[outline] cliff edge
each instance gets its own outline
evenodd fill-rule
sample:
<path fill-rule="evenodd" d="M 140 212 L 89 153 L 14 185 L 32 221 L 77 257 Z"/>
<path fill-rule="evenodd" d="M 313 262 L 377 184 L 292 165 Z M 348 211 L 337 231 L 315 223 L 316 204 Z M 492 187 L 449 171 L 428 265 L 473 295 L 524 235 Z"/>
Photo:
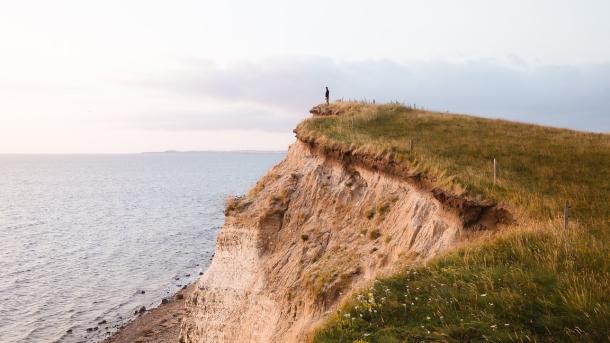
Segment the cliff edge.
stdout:
<path fill-rule="evenodd" d="M 299 140 L 291 146 L 285 159 L 271 170 L 246 196 L 230 199 L 227 205 L 225 223 L 217 239 L 216 250 L 212 264 L 197 284 L 197 289 L 187 301 L 187 315 L 182 325 L 181 342 L 306 342 L 314 328 L 354 290 L 369 283 L 377 277 L 390 274 L 406 264 L 425 260 L 452 247 L 459 241 L 466 222 L 461 213 L 443 203 L 435 194 L 410 181 L 353 160 L 318 149 L 314 143 Z"/>

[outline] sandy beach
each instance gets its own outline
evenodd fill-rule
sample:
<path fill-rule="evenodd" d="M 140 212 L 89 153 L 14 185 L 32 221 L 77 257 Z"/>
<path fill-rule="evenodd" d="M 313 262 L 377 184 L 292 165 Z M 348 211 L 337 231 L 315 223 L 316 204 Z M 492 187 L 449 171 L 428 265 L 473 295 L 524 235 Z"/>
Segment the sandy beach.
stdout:
<path fill-rule="evenodd" d="M 180 330 L 180 324 L 185 311 L 185 302 L 188 297 L 194 290 L 196 284 L 194 283 L 181 290 L 169 299 L 167 303 L 162 304 L 158 307 L 145 312 L 121 328 L 115 334 L 103 341 L 105 343 L 143 343 L 150 342 L 161 343 L 178 342 Z"/>

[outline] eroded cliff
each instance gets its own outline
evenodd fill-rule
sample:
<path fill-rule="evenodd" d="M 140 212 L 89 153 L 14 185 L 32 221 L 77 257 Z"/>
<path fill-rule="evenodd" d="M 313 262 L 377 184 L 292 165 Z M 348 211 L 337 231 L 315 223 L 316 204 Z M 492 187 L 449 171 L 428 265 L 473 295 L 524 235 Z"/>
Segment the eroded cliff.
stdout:
<path fill-rule="evenodd" d="M 463 212 L 449 205 L 445 199 L 413 182 L 362 163 L 353 163 L 341 156 L 318 150 L 313 143 L 299 140 L 290 147 L 287 158 L 272 169 L 246 196 L 230 200 L 227 205 L 225 223 L 218 237 L 214 260 L 204 276 L 198 281 L 197 289 L 187 302 L 187 314 L 182 324 L 181 342 L 302 342 L 309 338 L 313 329 L 354 290 L 371 282 L 374 278 L 391 273 L 405 264 L 423 261 L 455 245 L 474 223 L 472 218 L 465 220 Z M 495 222 L 479 216 L 475 220 L 484 220 L 487 227 Z"/>

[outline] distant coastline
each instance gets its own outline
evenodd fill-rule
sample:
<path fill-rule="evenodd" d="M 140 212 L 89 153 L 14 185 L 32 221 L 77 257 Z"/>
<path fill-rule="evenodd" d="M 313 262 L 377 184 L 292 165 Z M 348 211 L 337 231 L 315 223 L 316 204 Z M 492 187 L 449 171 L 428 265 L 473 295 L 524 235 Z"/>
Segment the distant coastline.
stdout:
<path fill-rule="evenodd" d="M 167 150 L 163 151 L 158 151 L 142 152 L 138 154 L 173 154 L 196 153 L 262 153 L 260 154 L 267 153 L 287 153 L 287 150 L 226 150 L 228 151 L 222 150 L 190 150 L 186 151 L 172 150 Z"/>

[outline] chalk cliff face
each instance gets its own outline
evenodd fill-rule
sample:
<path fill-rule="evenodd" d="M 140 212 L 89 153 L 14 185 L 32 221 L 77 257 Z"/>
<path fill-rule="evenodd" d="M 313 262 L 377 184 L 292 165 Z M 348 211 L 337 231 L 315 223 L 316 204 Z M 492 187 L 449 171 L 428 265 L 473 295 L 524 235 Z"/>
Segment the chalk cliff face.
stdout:
<path fill-rule="evenodd" d="M 362 165 L 324 154 L 312 144 L 298 141 L 290 147 L 287 158 L 272 169 L 246 196 L 230 200 L 227 205 L 225 223 L 218 237 L 214 259 L 206 273 L 198 282 L 197 289 L 187 302 L 187 313 L 181 327 L 181 342 L 304 342 L 311 337 L 312 330 L 354 290 L 367 284 L 376 277 L 390 273 L 406 263 L 424 260 L 455 245 L 463 231 L 464 219 L 441 202 L 433 193 L 423 190 L 404 180 Z"/>

